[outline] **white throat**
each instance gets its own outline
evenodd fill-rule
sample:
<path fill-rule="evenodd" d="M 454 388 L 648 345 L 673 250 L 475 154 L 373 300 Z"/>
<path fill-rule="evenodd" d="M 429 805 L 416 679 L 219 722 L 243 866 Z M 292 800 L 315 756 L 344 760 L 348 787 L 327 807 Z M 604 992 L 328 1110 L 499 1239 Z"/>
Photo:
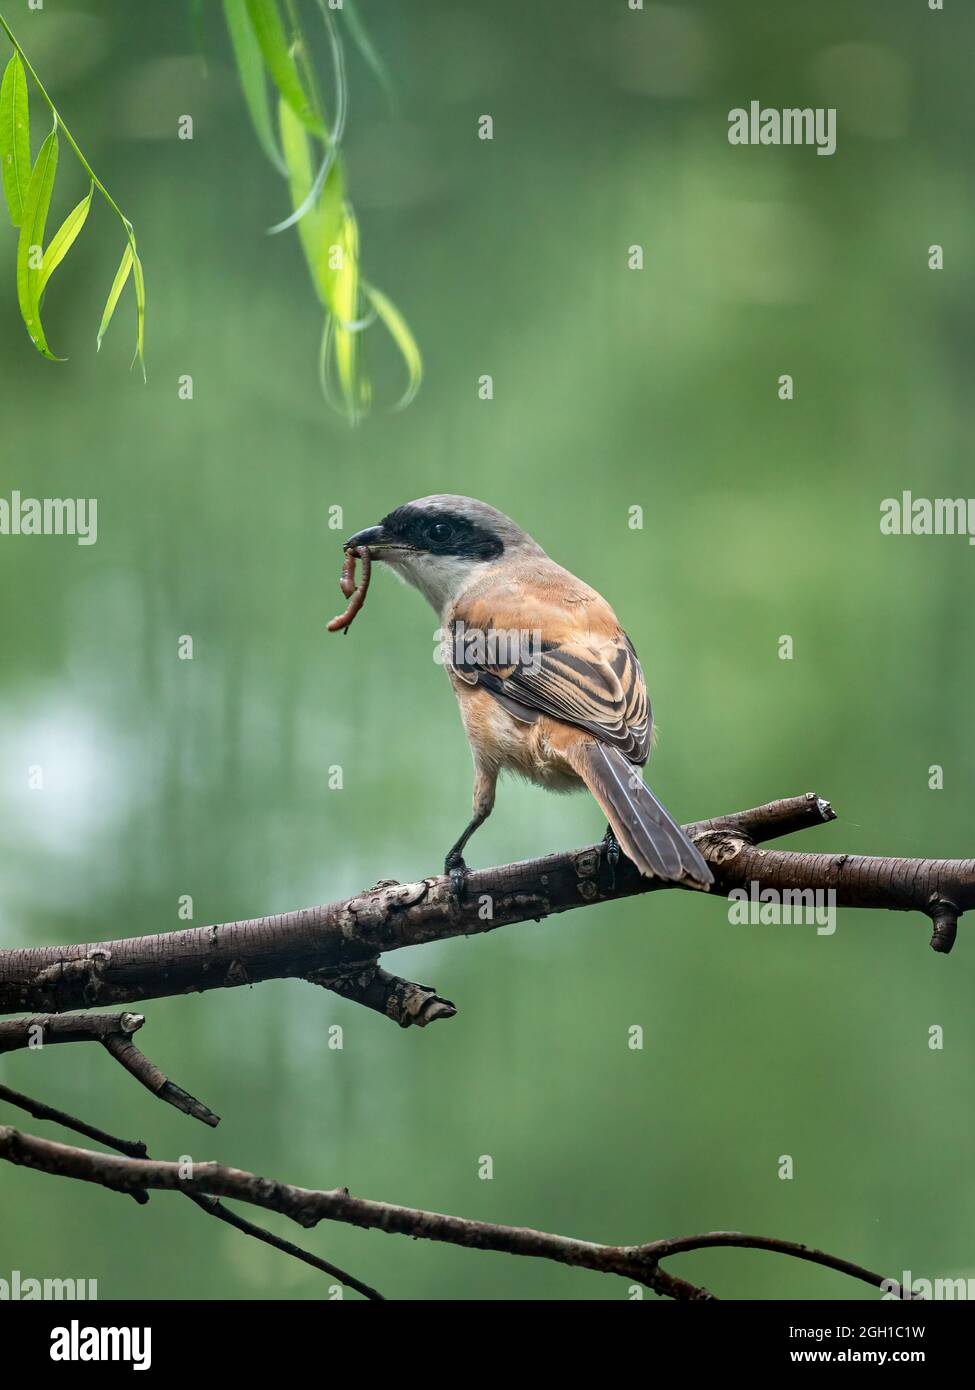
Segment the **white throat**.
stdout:
<path fill-rule="evenodd" d="M 420 555 L 406 554 L 391 555 L 382 559 L 400 579 L 419 590 L 440 617 L 471 579 L 473 566 L 469 559 L 456 556 L 436 556 L 425 553 Z"/>

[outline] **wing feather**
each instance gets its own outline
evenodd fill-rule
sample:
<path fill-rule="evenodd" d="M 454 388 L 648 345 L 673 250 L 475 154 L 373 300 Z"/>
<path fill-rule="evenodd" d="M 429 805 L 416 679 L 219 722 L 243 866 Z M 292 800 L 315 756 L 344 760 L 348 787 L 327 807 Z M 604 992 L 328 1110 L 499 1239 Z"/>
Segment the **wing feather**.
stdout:
<path fill-rule="evenodd" d="M 490 664 L 491 646 L 486 639 L 495 628 L 489 622 L 479 631 L 466 619 L 455 618 L 455 638 L 460 625 L 463 642 L 454 641 L 449 662 L 459 679 L 483 687 L 516 717 L 528 722 L 542 714 L 588 731 L 605 743 L 618 749 L 632 764 L 643 765 L 650 753 L 652 716 L 643 672 L 630 639 L 620 630 L 603 640 L 567 639 L 521 653 L 521 662 L 502 666 Z M 481 646 L 487 655 L 478 660 L 476 641 L 471 641 L 472 634 L 481 636 Z"/>

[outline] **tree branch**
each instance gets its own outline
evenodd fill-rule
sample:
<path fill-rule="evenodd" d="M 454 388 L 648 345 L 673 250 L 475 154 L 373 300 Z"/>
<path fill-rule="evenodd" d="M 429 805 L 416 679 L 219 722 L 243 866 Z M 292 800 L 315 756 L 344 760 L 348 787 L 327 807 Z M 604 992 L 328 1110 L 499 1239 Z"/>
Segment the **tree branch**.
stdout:
<path fill-rule="evenodd" d="M 404 1026 L 452 1016 L 455 1007 L 428 989 L 377 970 L 380 954 L 420 943 L 487 932 L 502 926 L 675 886 L 643 877 L 623 858 L 613 871 L 606 861 L 604 845 L 472 872 L 461 900 L 442 875 L 406 885 L 386 881 L 351 899 L 269 917 L 113 941 L 0 952 L 0 1014 L 28 1010 L 61 1011 L 249 984 L 272 978 L 309 978 L 387 1014 Z M 959 915 L 975 905 L 975 860 L 931 860 L 772 851 L 758 848 L 760 843 L 834 819 L 830 803 L 811 793 L 686 826 L 716 875 L 711 897 L 725 896 L 735 889 L 820 890 L 833 893 L 836 905 L 923 912 L 935 924 L 931 945 L 943 954 L 952 948 Z"/>
<path fill-rule="evenodd" d="M 185 1195 L 203 1211 L 239 1231 L 339 1280 L 371 1300 L 383 1301 L 383 1295 L 344 1270 L 259 1226 L 225 1206 L 216 1198 L 187 1191 Z M 107 1133 L 67 1113 L 37 1101 L 0 1083 L 0 1100 L 22 1109 L 36 1118 L 59 1124 L 140 1162 L 149 1158 L 146 1146 L 142 1141 L 128 1141 Z M 142 1206 L 150 1199 L 143 1185 L 122 1188 Z M 105 1186 L 115 1189 L 113 1183 L 106 1181 Z"/>
<path fill-rule="evenodd" d="M 113 1036 L 129 1036 L 144 1025 L 144 1016 L 132 1013 L 112 1014 L 60 1014 L 38 1015 L 21 1019 L 0 1021 L 0 1053 L 27 1048 L 39 1049 L 52 1044 L 92 1041 L 102 1042 Z"/>
<path fill-rule="evenodd" d="M 80 1134 L 130 1157 L 137 1158 L 148 1158 L 148 1150 L 142 1141 L 129 1141 L 110 1134 L 62 1111 L 36 1100 L 0 1083 L 0 1100 L 23 1110 L 34 1118 L 59 1124 Z M 128 1193 L 140 1206 L 148 1203 L 149 1198 L 145 1190 L 132 1188 Z"/>
<path fill-rule="evenodd" d="M 56 1108 L 47 1105 L 4 1085 L 0 1084 L 0 1100 L 23 1110 L 34 1118 L 59 1124 L 129 1157 L 140 1159 L 148 1157 L 147 1147 L 143 1141 L 129 1141 L 108 1133 Z"/>
<path fill-rule="evenodd" d="M 180 1191 L 202 1197 L 228 1197 L 283 1214 L 308 1229 L 324 1219 L 468 1248 L 550 1260 L 558 1263 L 619 1276 L 644 1285 L 660 1295 L 683 1300 L 712 1299 L 714 1294 L 660 1268 L 660 1260 L 688 1251 L 712 1247 L 734 1247 L 766 1250 L 825 1266 L 876 1287 L 885 1286 L 903 1298 L 912 1296 L 893 1280 L 844 1259 L 793 1242 L 732 1232 L 716 1232 L 631 1246 L 602 1245 L 525 1228 L 501 1225 L 352 1197 L 345 1188 L 321 1191 L 288 1185 L 217 1163 L 194 1164 L 190 1173 L 183 1164 L 108 1155 L 43 1140 L 7 1126 L 0 1127 L 0 1159 L 48 1173 L 120 1189 L 151 1188 Z"/>
<path fill-rule="evenodd" d="M 51 1043 L 97 1040 L 153 1093 L 213 1126 L 215 1114 L 172 1083 L 131 1042 L 144 1017 L 136 1014 L 65 1014 L 63 1010 L 235 986 L 283 976 L 307 979 L 388 1016 L 404 1027 L 452 1017 L 457 1009 L 433 990 L 390 974 L 379 966 L 380 954 L 414 944 L 491 931 L 497 927 L 677 885 L 642 878 L 628 861 L 608 864 L 603 844 L 472 873 L 459 899 L 448 878 L 433 877 L 406 886 L 387 880 L 348 900 L 278 916 L 86 945 L 0 951 L 0 1013 L 43 1009 L 31 1017 L 0 1022 L 0 1052 Z M 0 1159 L 127 1192 L 143 1202 L 150 1187 L 181 1191 L 209 1214 L 334 1276 L 369 1298 L 382 1298 L 375 1289 L 221 1206 L 222 1195 L 286 1214 L 306 1228 L 325 1219 L 473 1248 L 541 1258 L 618 1275 L 675 1299 L 707 1299 L 712 1294 L 661 1268 L 661 1260 L 691 1250 L 721 1246 L 768 1250 L 822 1265 L 880 1287 L 884 1277 L 849 1261 L 788 1241 L 723 1231 L 626 1247 L 595 1244 L 524 1228 L 504 1226 L 353 1198 L 346 1189 L 319 1192 L 277 1183 L 217 1163 L 182 1166 L 150 1159 L 143 1144 L 123 1141 L 1 1086 L 0 1098 L 119 1150 L 121 1157 L 57 1144 L 0 1126 Z M 837 905 L 924 912 L 934 923 L 933 949 L 951 950 L 960 914 L 975 905 L 975 861 L 883 858 L 770 851 L 757 846 L 835 818 L 829 803 L 811 793 L 685 826 L 715 873 L 714 897 L 737 890 L 826 891 Z"/>
<path fill-rule="evenodd" d="M 374 959 L 343 966 L 322 967 L 307 974 L 306 979 L 387 1016 L 404 1028 L 412 1025 L 422 1027 L 438 1019 L 452 1017 L 458 1012 L 452 1003 L 436 994 L 432 987 L 415 984 L 384 971 Z"/>
<path fill-rule="evenodd" d="M 219 1123 L 219 1117 L 206 1106 L 174 1083 L 134 1045 L 130 1036 L 144 1025 L 145 1016 L 132 1013 L 98 1015 L 70 1014 L 40 1015 L 0 1022 L 0 1053 L 26 1048 L 40 1050 L 47 1045 L 91 1041 L 99 1041 L 109 1054 L 155 1095 L 167 1103 L 213 1127 Z"/>

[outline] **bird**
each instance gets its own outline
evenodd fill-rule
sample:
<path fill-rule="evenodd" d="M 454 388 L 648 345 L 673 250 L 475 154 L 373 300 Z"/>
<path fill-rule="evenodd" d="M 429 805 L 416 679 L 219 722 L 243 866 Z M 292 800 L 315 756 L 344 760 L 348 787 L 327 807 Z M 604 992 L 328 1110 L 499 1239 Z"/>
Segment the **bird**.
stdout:
<path fill-rule="evenodd" d="M 608 602 L 595 590 L 551 559 L 537 542 L 512 519 L 489 504 L 464 496 L 436 493 L 404 504 L 344 542 L 381 562 L 425 597 L 440 618 L 439 651 L 457 698 L 475 766 L 471 819 L 445 857 L 444 871 L 462 895 L 468 871 L 464 853 L 470 838 L 493 811 L 499 774 L 506 770 L 551 791 L 589 790 L 605 814 L 607 858 L 614 871 L 621 850 L 643 876 L 707 891 L 714 877 L 703 856 L 646 785 L 640 771 L 650 755 L 654 724 L 644 676 L 635 649 Z"/>

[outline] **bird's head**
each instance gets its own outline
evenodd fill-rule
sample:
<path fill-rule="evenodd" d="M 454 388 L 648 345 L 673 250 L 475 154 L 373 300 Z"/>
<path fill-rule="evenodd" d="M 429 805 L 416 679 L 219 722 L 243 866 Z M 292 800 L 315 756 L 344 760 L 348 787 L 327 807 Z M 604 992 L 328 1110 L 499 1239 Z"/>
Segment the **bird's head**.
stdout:
<path fill-rule="evenodd" d="M 474 580 L 504 558 L 544 555 L 540 547 L 515 522 L 488 504 L 463 496 L 439 494 L 406 503 L 386 515 L 380 523 L 350 536 L 345 545 L 367 548 L 372 558 L 383 561 L 407 582 L 419 589 L 439 614 Z"/>

